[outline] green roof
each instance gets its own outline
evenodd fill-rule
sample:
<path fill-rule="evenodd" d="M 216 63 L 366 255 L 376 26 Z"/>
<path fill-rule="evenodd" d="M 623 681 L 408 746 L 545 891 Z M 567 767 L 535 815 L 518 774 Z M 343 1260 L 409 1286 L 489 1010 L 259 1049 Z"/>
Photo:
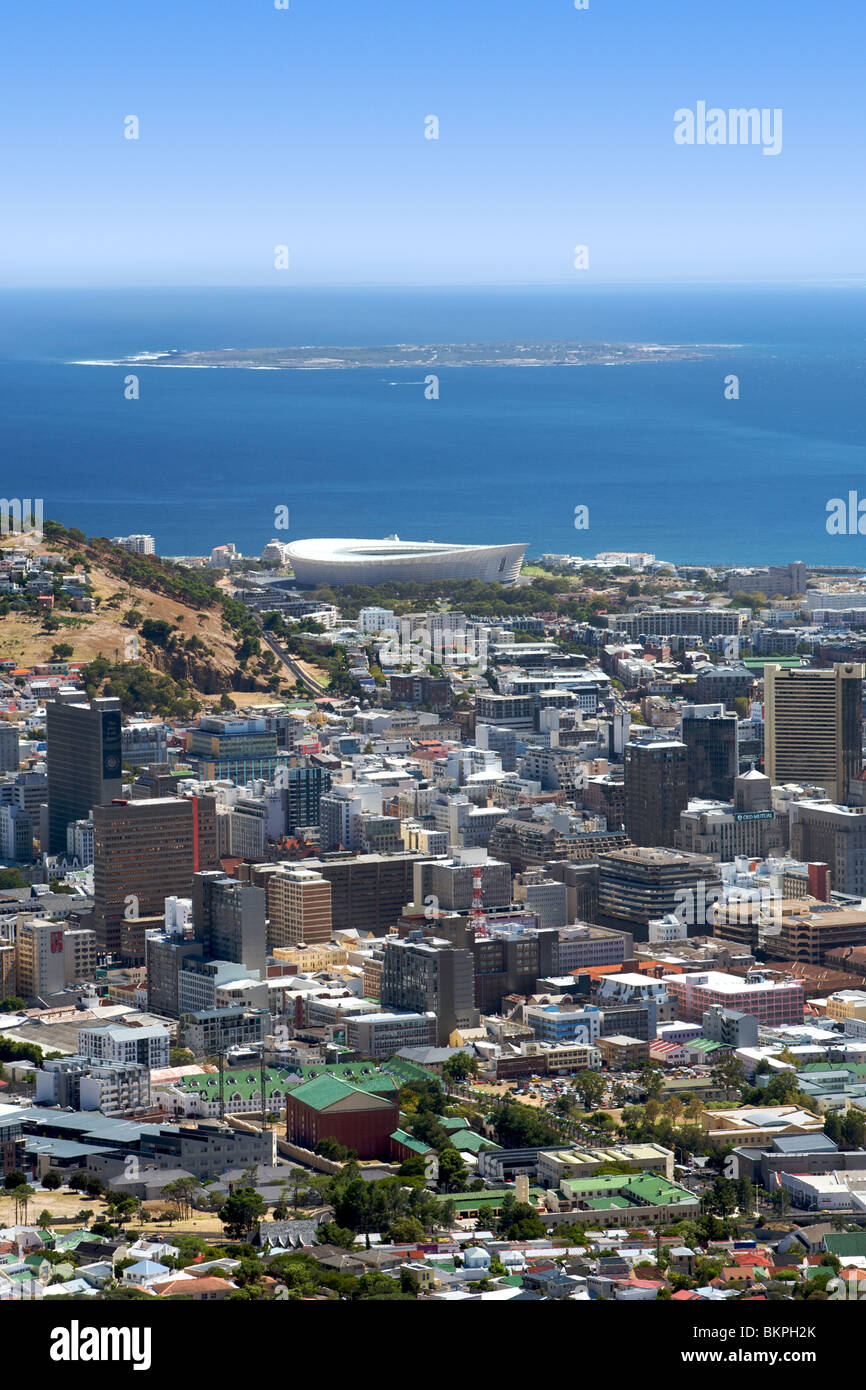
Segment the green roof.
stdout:
<path fill-rule="evenodd" d="M 449 1132 L 464 1128 L 469 1128 L 469 1122 L 464 1116 L 456 1116 L 454 1117 L 440 1117 L 439 1122 L 444 1129 Z"/>
<path fill-rule="evenodd" d="M 416 1153 L 420 1155 L 425 1156 L 433 1150 L 431 1145 L 426 1145 L 414 1138 L 403 1129 L 397 1129 L 391 1134 L 390 1138 L 402 1145 L 411 1149 Z"/>
<path fill-rule="evenodd" d="M 563 1178 L 560 1185 L 564 1194 L 584 1201 L 591 1207 L 599 1201 L 606 1203 L 615 1198 L 620 1199 L 617 1204 L 621 1206 L 640 1205 L 666 1206 L 695 1201 L 694 1195 L 686 1189 L 656 1174 L 646 1172 L 638 1174 L 601 1174 L 586 1178 Z"/>
<path fill-rule="evenodd" d="M 404 1082 L 419 1080 L 432 1081 L 441 1087 L 441 1082 L 438 1076 L 406 1058 L 395 1055 L 380 1064 L 381 1069 L 397 1077 Z"/>
<path fill-rule="evenodd" d="M 284 1097 L 305 1083 L 318 1078 L 329 1078 L 349 1081 L 359 1089 L 390 1092 L 399 1089 L 395 1080 L 374 1067 L 357 1063 L 329 1066 L 309 1066 L 291 1070 L 284 1068 L 265 1068 L 267 1098 L 282 1104 Z M 237 1096 L 246 1101 L 260 1095 L 261 1085 L 260 1070 L 256 1067 L 226 1069 L 222 1076 L 226 1102 Z M 218 1073 L 184 1076 L 177 1084 L 190 1095 L 197 1094 L 212 1102 L 218 1102 L 220 1097 L 220 1078 Z"/>
<path fill-rule="evenodd" d="M 845 1233 L 827 1234 L 824 1241 L 828 1253 L 841 1257 L 866 1256 L 866 1230 Z"/>
<path fill-rule="evenodd" d="M 247 1101 L 261 1092 L 261 1080 L 259 1067 L 226 1069 L 223 1074 L 223 1083 L 226 1100 L 235 1094 Z M 177 1084 L 190 1095 L 197 1094 L 210 1101 L 218 1102 L 220 1098 L 220 1077 L 218 1073 L 183 1076 Z M 285 1069 L 265 1068 L 266 1087 L 268 1098 L 283 1098 L 287 1091 L 298 1084 L 298 1075 Z"/>
<path fill-rule="evenodd" d="M 477 1192 L 464 1192 L 453 1194 L 438 1195 L 436 1199 L 442 1202 L 452 1202 L 457 1212 L 479 1208 L 500 1206 L 507 1196 L 514 1196 L 513 1187 L 503 1189 L 487 1189 Z M 543 1190 L 538 1188 L 530 1188 L 530 1203 L 537 1203 L 544 1195 Z"/>
<path fill-rule="evenodd" d="M 457 1131 L 452 1134 L 452 1144 L 460 1151 L 476 1153 L 483 1149 L 497 1149 L 501 1146 L 468 1128 Z"/>
<path fill-rule="evenodd" d="M 293 1090 L 291 1099 L 296 1099 L 318 1111 L 326 1109 L 337 1102 L 353 1094 L 373 1094 L 373 1088 L 369 1083 L 365 1086 L 360 1086 L 337 1077 L 323 1075 L 300 1085 Z M 382 1097 L 383 1103 L 386 1098 Z"/>

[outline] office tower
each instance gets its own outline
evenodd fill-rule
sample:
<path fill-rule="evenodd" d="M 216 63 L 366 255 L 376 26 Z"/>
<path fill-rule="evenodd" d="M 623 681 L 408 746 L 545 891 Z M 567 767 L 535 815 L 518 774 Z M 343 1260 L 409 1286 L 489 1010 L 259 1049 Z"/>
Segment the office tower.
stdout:
<path fill-rule="evenodd" d="M 397 923 L 405 906 L 413 898 L 413 866 L 430 857 L 414 852 L 387 855 L 371 854 L 349 855 L 325 859 L 311 858 L 303 860 L 303 867 L 321 874 L 331 885 L 331 904 L 333 932 L 355 928 L 360 934 L 371 933 L 381 937 Z M 255 883 L 263 883 L 276 873 L 276 865 L 251 866 L 248 876 L 243 867 L 238 871 Z"/>
<path fill-rule="evenodd" d="M 282 761 L 277 752 L 277 735 L 275 731 L 267 729 L 264 718 L 225 718 L 217 716 L 202 716 L 197 727 L 186 734 L 186 750 L 201 779 L 214 780 L 229 778 L 242 786 L 254 778 L 271 779 Z"/>
<path fill-rule="evenodd" d="M 17 725 L 7 722 L 0 722 L 0 772 L 18 772 L 20 763 L 19 744 L 19 733 Z"/>
<path fill-rule="evenodd" d="M 624 815 L 626 832 L 636 846 L 674 846 L 681 812 L 688 803 L 687 776 L 688 749 L 683 742 L 671 740 L 662 741 L 626 744 L 624 763 Z"/>
<path fill-rule="evenodd" d="M 85 867 L 93 864 L 93 823 L 92 815 L 85 819 L 70 823 L 67 829 L 67 843 L 66 854 L 68 860 L 77 861 L 79 867 Z"/>
<path fill-rule="evenodd" d="M 565 884 L 553 878 L 543 868 L 529 869 L 514 879 L 514 897 L 516 903 L 525 903 L 527 910 L 537 915 L 539 928 L 557 928 L 567 925 L 567 910 L 568 892 Z"/>
<path fill-rule="evenodd" d="M 302 944 L 315 945 L 329 942 L 331 938 L 331 883 L 318 872 L 301 865 L 293 865 L 282 868 L 267 878 L 269 920 L 268 949 Z"/>
<path fill-rule="evenodd" d="M 50 854 L 63 854 L 67 848 L 67 823 L 88 817 L 92 808 L 105 805 L 122 796 L 122 741 L 120 700 L 115 698 L 99 698 L 89 703 L 61 703 L 56 700 L 46 703 L 46 723 Z"/>
<path fill-rule="evenodd" d="M 8 861 L 30 863 L 33 858 L 33 828 L 31 818 L 22 807 L 15 805 L 0 805 L 0 858 Z"/>
<path fill-rule="evenodd" d="M 557 930 L 510 927 L 492 927 L 486 935 L 473 933 L 468 945 L 474 961 L 474 1002 L 482 1012 L 502 1012 L 504 997 L 514 994 L 527 995 L 536 992 L 538 978 L 560 974 L 558 959 L 559 934 Z"/>
<path fill-rule="evenodd" d="M 805 863 L 822 862 L 829 866 L 833 891 L 861 897 L 866 896 L 866 810 L 804 800 L 790 803 L 790 840 L 792 856 Z"/>
<path fill-rule="evenodd" d="M 15 946 L 16 992 L 25 999 L 44 997 L 61 991 L 68 986 L 93 981 L 96 974 L 96 942 L 94 932 L 85 928 L 69 929 L 61 922 L 23 914 L 17 918 Z"/>
<path fill-rule="evenodd" d="M 348 784 L 334 784 L 328 793 L 321 797 L 320 815 L 321 846 L 323 851 L 341 849 L 362 850 L 362 830 L 360 818 L 364 812 L 379 816 L 382 811 L 382 793 L 380 787 L 360 782 Z"/>
<path fill-rule="evenodd" d="M 723 703 L 688 707 L 683 710 L 682 723 L 682 740 L 687 750 L 687 791 L 689 799 L 696 798 L 729 802 L 733 796 L 735 778 L 738 772 L 738 721 L 735 714 L 727 715 Z"/>
<path fill-rule="evenodd" d="M 458 851 L 454 857 L 446 860 L 439 859 L 416 864 L 413 877 L 413 901 L 421 911 L 431 896 L 435 898 L 437 911 L 467 911 L 473 904 L 474 868 L 481 867 L 481 891 L 482 905 L 488 909 L 510 907 L 512 899 L 512 873 L 509 865 L 491 857 L 485 849 L 466 849 Z"/>
<path fill-rule="evenodd" d="M 709 934 L 713 923 L 712 908 L 719 877 L 717 865 L 707 856 L 657 848 L 632 847 L 599 856 L 598 915 L 603 925 L 617 925 L 621 922 L 632 922 L 646 928 L 650 920 L 664 917 L 679 910 L 682 919 L 692 930 L 692 934 Z M 636 940 L 647 940 L 648 931 L 632 930 Z"/>
<path fill-rule="evenodd" d="M 199 960 L 203 959 L 203 946 L 201 942 L 185 939 L 180 935 L 168 931 L 164 933 L 152 932 L 145 935 L 145 960 L 147 975 L 147 988 L 148 1010 L 173 1018 L 179 1018 L 179 973 L 185 961 L 192 958 Z"/>
<path fill-rule="evenodd" d="M 476 740 L 478 747 L 498 753 L 503 771 L 509 772 L 516 769 L 517 736 L 514 728 L 500 727 L 489 724 L 476 724 Z"/>
<path fill-rule="evenodd" d="M 194 874 L 200 870 L 217 868 L 215 803 L 211 796 L 124 802 L 94 807 L 94 924 L 102 948 L 117 953 L 121 943 L 121 922 L 136 917 L 162 916 L 167 896 L 191 896 Z"/>
<path fill-rule="evenodd" d="M 454 947 L 450 942 L 423 936 L 421 932 L 414 932 L 404 940 L 387 939 L 384 944 L 382 972 L 381 1001 L 383 1007 L 416 1014 L 435 1013 L 437 1021 L 437 1044 L 444 1047 L 456 1028 L 475 1026 L 478 1016 L 474 1003 L 474 969 L 471 951 Z"/>
<path fill-rule="evenodd" d="M 766 775 L 760 773 L 754 768 L 737 776 L 734 785 L 734 804 L 737 812 L 750 814 L 773 812 L 772 795 L 772 783 Z"/>
<path fill-rule="evenodd" d="M 321 797 L 331 789 L 331 774 L 329 770 L 317 765 L 306 764 L 285 768 L 278 774 L 283 791 L 286 824 L 289 833 L 293 833 L 300 827 L 318 826 L 320 822 L 320 809 Z"/>
<path fill-rule="evenodd" d="M 168 756 L 168 742 L 169 726 L 161 722 L 134 718 L 124 725 L 122 732 L 122 751 L 124 765 L 139 768 L 156 764 L 165 764 Z"/>
<path fill-rule="evenodd" d="M 163 797 L 175 797 L 177 793 L 177 777 L 172 771 L 170 763 L 154 763 L 142 766 L 130 789 L 130 800 L 148 800 Z"/>
<path fill-rule="evenodd" d="M 263 980 L 266 975 L 266 894 L 264 889 L 233 879 L 220 870 L 197 872 L 193 879 L 193 922 L 195 939 L 202 943 L 206 959 L 241 963 L 250 972 L 257 971 Z"/>
<path fill-rule="evenodd" d="M 848 801 L 850 784 L 861 772 L 861 695 L 864 666 L 848 662 L 826 670 L 786 669 L 770 663 L 764 669 L 765 731 L 765 770 L 773 785 L 800 783 L 823 787 L 832 803 L 843 804 Z"/>

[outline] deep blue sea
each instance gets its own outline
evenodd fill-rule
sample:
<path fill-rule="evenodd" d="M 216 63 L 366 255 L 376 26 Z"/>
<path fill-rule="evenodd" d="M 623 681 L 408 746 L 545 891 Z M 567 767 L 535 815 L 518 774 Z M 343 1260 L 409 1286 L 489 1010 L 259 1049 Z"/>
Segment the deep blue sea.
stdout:
<path fill-rule="evenodd" d="M 0 291 L 0 437 L 3 496 L 43 497 L 44 514 L 94 534 L 153 532 L 159 553 L 201 553 L 226 541 L 254 554 L 272 537 L 349 536 L 468 542 L 526 541 L 530 553 L 642 549 L 679 562 L 812 562 L 866 564 L 863 538 L 829 536 L 825 527 L 827 499 L 866 489 L 866 289 L 745 286 L 596 288 Z M 140 399 L 124 399 L 125 368 L 71 364 L 163 349 L 519 340 L 525 339 L 729 345 L 708 361 L 611 367 L 442 369 L 439 400 L 425 400 L 422 371 L 366 369 L 322 372 L 139 368 Z M 289 507 L 290 531 L 274 532 L 274 512 Z M 590 529 L 574 530 L 576 506 L 589 506 Z M 725 377 L 739 376 L 739 400 L 725 400 Z"/>

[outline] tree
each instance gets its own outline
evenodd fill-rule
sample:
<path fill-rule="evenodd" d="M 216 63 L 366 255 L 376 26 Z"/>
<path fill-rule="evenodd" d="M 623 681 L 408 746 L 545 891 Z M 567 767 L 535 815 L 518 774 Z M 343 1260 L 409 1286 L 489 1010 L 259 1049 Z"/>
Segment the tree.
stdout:
<path fill-rule="evenodd" d="M 479 1067 L 478 1060 L 466 1053 L 461 1051 L 447 1058 L 443 1064 L 442 1069 L 443 1076 L 450 1082 L 464 1081 L 469 1077 L 476 1077 Z"/>
<path fill-rule="evenodd" d="M 413 1299 L 416 1295 L 412 1292 L 404 1291 L 400 1282 L 388 1275 L 377 1271 L 364 1274 L 358 1281 L 357 1290 L 355 1297 L 359 1300 L 400 1300 L 405 1301 Z"/>
<path fill-rule="evenodd" d="M 200 1185 L 197 1179 L 191 1176 L 177 1179 L 163 1188 L 163 1195 L 175 1204 L 181 1217 L 187 1218 L 191 1215 L 193 1197 Z"/>
<path fill-rule="evenodd" d="M 467 1177 L 467 1169 L 460 1153 L 452 1146 L 439 1152 L 439 1183 L 446 1192 L 464 1190 Z"/>
<path fill-rule="evenodd" d="M 772 1205 L 778 1214 L 784 1216 L 790 1208 L 791 1204 L 791 1197 L 787 1188 L 780 1186 L 773 1191 L 772 1198 Z"/>
<path fill-rule="evenodd" d="M 546 1144 L 557 1142 L 560 1138 L 558 1132 L 539 1112 L 515 1102 L 507 1101 L 494 1112 L 493 1121 L 497 1142 L 507 1148 L 539 1147 Z"/>
<path fill-rule="evenodd" d="M 241 1239 L 247 1236 L 258 1223 L 267 1210 L 266 1204 L 258 1193 L 252 1187 L 241 1187 L 236 1189 L 219 1209 L 218 1214 L 219 1219 L 225 1227 L 228 1235 L 236 1239 Z"/>
<path fill-rule="evenodd" d="M 73 646 L 67 643 L 54 643 L 51 651 L 52 661 L 62 661 L 71 657 L 74 652 Z"/>
<path fill-rule="evenodd" d="M 713 1077 L 716 1082 L 726 1093 L 737 1092 L 745 1083 L 745 1069 L 742 1062 L 731 1053 L 722 1057 L 712 1068 Z"/>
<path fill-rule="evenodd" d="M 6 1174 L 4 1182 L 5 1190 L 12 1191 L 26 1183 L 26 1174 L 21 1170 L 14 1169 Z"/>
<path fill-rule="evenodd" d="M 605 1090 L 605 1082 L 603 1077 L 597 1072 L 588 1069 L 584 1069 L 577 1073 L 574 1079 L 574 1087 L 587 1109 L 593 1109 L 597 1107 L 603 1098 Z"/>
<path fill-rule="evenodd" d="M 731 1180 L 720 1175 L 715 1179 L 712 1187 L 705 1199 L 707 1210 L 718 1214 L 723 1217 L 732 1213 L 738 1207 L 738 1196 L 737 1185 Z"/>
<path fill-rule="evenodd" d="M 133 1195 L 109 1192 L 106 1197 L 107 1214 L 119 1229 L 131 1218 L 137 1213 L 139 1205 L 138 1201 Z"/>
<path fill-rule="evenodd" d="M 395 1244 L 410 1244 L 422 1242 L 425 1238 L 425 1231 L 423 1225 L 414 1217 L 400 1217 L 395 1220 L 387 1234 L 388 1240 Z"/>
<path fill-rule="evenodd" d="M 44 1175 L 42 1179 L 42 1187 L 48 1190 L 56 1190 L 62 1187 L 62 1178 L 60 1173 L 53 1169 L 49 1169 Z"/>
<path fill-rule="evenodd" d="M 866 1118 L 859 1110 L 849 1109 L 842 1118 L 841 1127 L 841 1136 L 843 1148 L 849 1150 L 862 1148 L 866 1139 Z"/>
<path fill-rule="evenodd" d="M 350 1251 L 355 1246 L 356 1236 L 354 1231 L 340 1226 L 334 1221 L 320 1224 L 316 1234 L 316 1243 L 322 1245 L 333 1245 Z"/>
<path fill-rule="evenodd" d="M 649 1098 L 656 1101 L 663 1091 L 664 1079 L 661 1070 L 651 1063 L 647 1063 L 642 1069 L 640 1075 L 640 1083 L 645 1089 Z"/>
<path fill-rule="evenodd" d="M 512 1194 L 508 1193 L 503 1200 L 501 1211 L 497 1223 L 497 1232 L 501 1238 L 509 1240 L 529 1240 L 545 1236 L 546 1228 L 533 1207 L 525 1203 L 518 1203 Z"/>
<path fill-rule="evenodd" d="M 26 1224 L 30 1200 L 36 1190 L 25 1182 L 13 1189 L 12 1194 L 15 1204 L 15 1217 L 16 1223 Z"/>

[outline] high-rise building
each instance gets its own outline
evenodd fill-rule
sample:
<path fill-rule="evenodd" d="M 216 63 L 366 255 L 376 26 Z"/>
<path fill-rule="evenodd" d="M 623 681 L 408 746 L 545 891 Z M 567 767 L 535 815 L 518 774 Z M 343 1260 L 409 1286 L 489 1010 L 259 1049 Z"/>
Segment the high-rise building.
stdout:
<path fill-rule="evenodd" d="M 790 830 L 791 852 L 796 859 L 807 863 L 820 862 L 829 865 L 832 886 L 835 891 L 859 897 L 866 897 L 866 808 L 852 808 L 819 801 L 801 800 L 790 804 Z"/>
<path fill-rule="evenodd" d="M 134 553 L 149 555 L 155 555 L 155 541 L 153 536 L 148 534 L 134 534 L 125 537 L 119 536 L 112 538 L 112 543 L 122 547 Z"/>
<path fill-rule="evenodd" d="M 0 858 L 8 861 L 30 863 L 33 858 L 33 828 L 30 816 L 23 808 L 17 805 L 0 805 Z"/>
<path fill-rule="evenodd" d="M 145 960 L 147 975 L 148 1010 L 177 1019 L 180 1013 L 179 992 L 179 973 L 187 959 L 203 959 L 203 947 L 201 942 L 187 939 L 175 933 L 146 932 L 145 941 Z"/>
<path fill-rule="evenodd" d="M 67 826 L 69 822 L 86 818 L 93 807 L 105 805 L 122 796 L 122 742 L 120 701 L 116 698 L 99 698 L 87 703 L 50 701 L 46 705 L 46 721 L 49 827 L 49 853 L 64 854 L 67 846 Z"/>
<path fill-rule="evenodd" d="M 256 778 L 271 779 L 283 760 L 277 753 L 277 735 L 275 731 L 267 729 L 264 718 L 226 718 L 218 716 L 202 716 L 198 727 L 186 733 L 186 746 L 187 752 L 200 777 L 207 780 L 230 778 L 241 786 Z"/>
<path fill-rule="evenodd" d="M 323 851 L 342 849 L 359 850 L 363 848 L 361 817 L 364 812 L 375 815 L 382 814 L 382 793 L 380 788 L 371 784 L 359 782 L 348 784 L 334 784 L 328 793 L 321 797 L 320 813 L 321 846 Z"/>
<path fill-rule="evenodd" d="M 88 929 L 69 929 L 61 922 L 30 915 L 22 915 L 17 920 L 15 946 L 16 992 L 25 999 L 44 997 L 61 991 L 68 986 L 93 981 L 96 973 L 96 941 L 94 932 Z"/>
<path fill-rule="evenodd" d="M 130 800 L 147 800 L 163 797 L 175 797 L 177 793 L 177 777 L 172 771 L 170 764 L 161 762 L 143 765 L 130 788 Z"/>
<path fill-rule="evenodd" d="M 202 943 L 206 959 L 241 963 L 249 972 L 258 971 L 263 979 L 266 974 L 266 894 L 264 889 L 233 879 L 220 870 L 196 872 L 193 879 L 193 921 L 195 938 Z"/>
<path fill-rule="evenodd" d="M 435 898 L 435 909 L 449 912 L 467 910 L 472 906 L 475 881 L 474 870 L 480 868 L 481 901 L 485 908 L 510 907 L 512 899 L 512 876 L 510 866 L 492 857 L 482 848 L 459 849 L 453 858 L 432 860 L 415 865 L 413 899 L 419 910 L 429 905 L 428 898 Z"/>
<path fill-rule="evenodd" d="M 434 1013 L 437 1020 L 437 1044 L 446 1045 L 455 1028 L 474 1026 L 478 1018 L 474 1003 L 474 972 L 472 951 L 454 947 L 450 942 L 425 936 L 419 930 L 404 939 L 387 939 L 384 944 L 381 989 L 382 1007 L 417 1014 Z"/>
<path fill-rule="evenodd" d="M 604 924 L 615 925 L 622 920 L 646 927 L 650 921 L 678 912 L 681 920 L 694 929 L 692 934 L 708 934 L 712 924 L 713 891 L 719 880 L 718 868 L 709 857 L 659 848 L 632 847 L 603 855 L 599 858 L 598 914 Z M 633 929 L 635 939 L 647 939 L 647 932 Z"/>
<path fill-rule="evenodd" d="M 215 803 L 212 797 L 165 798 L 94 806 L 94 924 L 102 948 L 114 952 L 120 950 L 122 921 L 126 918 L 162 916 L 167 896 L 190 897 L 194 875 L 200 870 L 217 868 Z"/>
<path fill-rule="evenodd" d="M 331 883 L 318 872 L 301 865 L 289 865 L 268 876 L 267 886 L 269 920 L 268 943 L 270 949 L 301 944 L 314 945 L 330 942 L 332 928 L 331 911 Z"/>
<path fill-rule="evenodd" d="M 285 802 L 285 818 L 288 831 L 293 834 L 299 827 L 319 826 L 320 822 L 320 805 L 322 796 L 331 789 L 331 774 L 329 769 L 306 762 L 283 769 L 279 775 Z"/>
<path fill-rule="evenodd" d="M 687 789 L 689 798 L 696 798 L 728 802 L 733 798 L 734 780 L 738 772 L 738 720 L 735 714 L 727 715 L 723 704 L 687 706 L 682 715 L 682 740 L 687 750 Z"/>
<path fill-rule="evenodd" d="M 19 731 L 17 725 L 4 720 L 0 725 L 0 772 L 12 771 L 17 773 L 20 764 L 19 741 Z"/>
<path fill-rule="evenodd" d="M 773 785 L 800 783 L 823 787 L 832 803 L 843 804 L 848 802 L 850 783 L 860 775 L 862 761 L 861 746 L 862 729 L 861 696 L 864 667 L 857 663 L 840 663 L 829 669 L 783 669 L 774 663 L 764 667 L 765 735 L 765 770 Z"/>
<path fill-rule="evenodd" d="M 388 932 L 402 914 L 404 906 L 413 899 L 413 866 L 428 857 L 417 852 L 387 854 L 362 854 L 323 859 L 304 859 L 303 868 L 319 872 L 331 885 L 331 909 L 333 931 L 356 928 L 361 934 L 370 933 L 380 936 Z M 274 866 L 268 865 L 261 868 L 253 866 L 250 875 L 251 882 L 263 882 Z"/>
<path fill-rule="evenodd" d="M 631 742 L 626 745 L 624 760 L 624 815 L 626 832 L 633 843 L 639 846 L 674 846 L 680 813 L 688 804 L 688 749 L 682 741 L 661 740 L 653 742 Z"/>

